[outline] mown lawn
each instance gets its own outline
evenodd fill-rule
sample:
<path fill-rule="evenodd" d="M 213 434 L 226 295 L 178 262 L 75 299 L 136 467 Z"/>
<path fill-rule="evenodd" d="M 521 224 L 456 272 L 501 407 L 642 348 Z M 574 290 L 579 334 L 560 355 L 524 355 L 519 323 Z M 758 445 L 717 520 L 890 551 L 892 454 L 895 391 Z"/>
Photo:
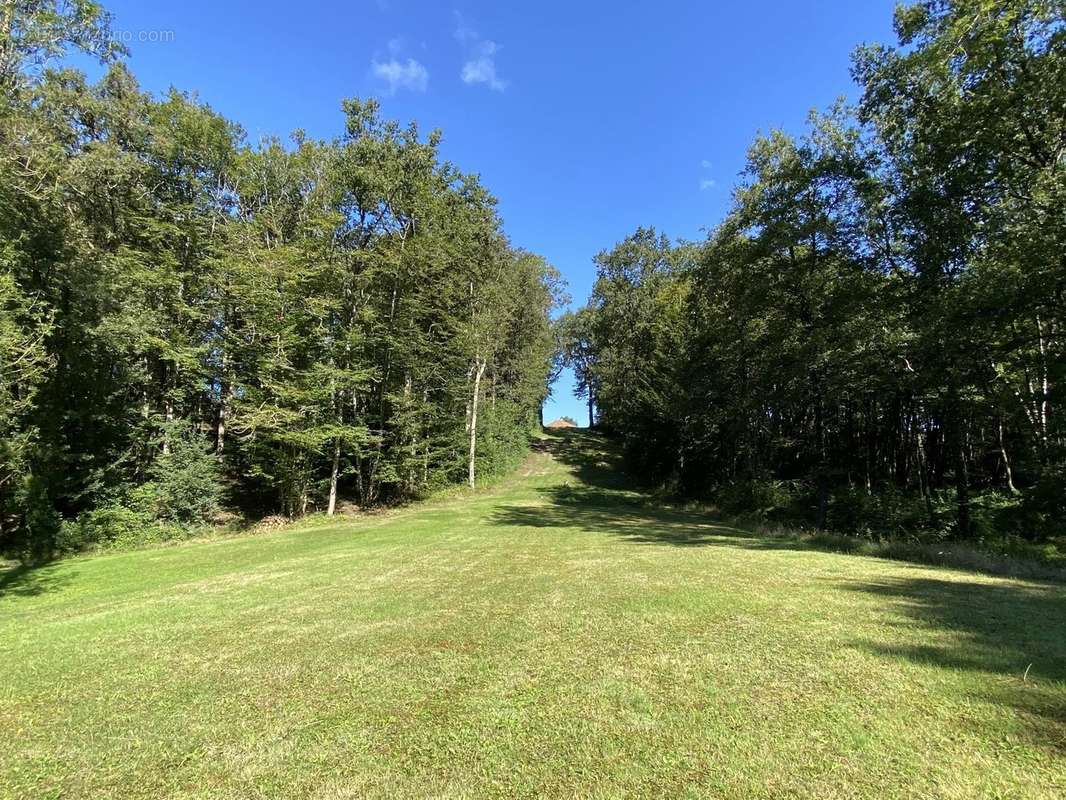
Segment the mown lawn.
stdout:
<path fill-rule="evenodd" d="M 713 525 L 694 513 L 658 506 L 621 485 L 594 437 L 579 433 L 554 437 L 515 478 L 470 497 L 438 501 L 370 519 L 63 562 L 0 580 L 0 797 L 576 797 L 1066 797 L 1066 586 L 1015 581 L 814 550 Z"/>

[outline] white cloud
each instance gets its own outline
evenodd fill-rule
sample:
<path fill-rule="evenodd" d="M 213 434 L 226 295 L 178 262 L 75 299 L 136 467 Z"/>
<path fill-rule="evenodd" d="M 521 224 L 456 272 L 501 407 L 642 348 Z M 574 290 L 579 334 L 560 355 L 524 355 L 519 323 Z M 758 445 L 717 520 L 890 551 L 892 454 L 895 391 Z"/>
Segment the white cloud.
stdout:
<path fill-rule="evenodd" d="M 485 83 L 493 90 L 503 91 L 509 83 L 497 75 L 494 57 L 497 47 L 493 41 L 484 41 L 479 43 L 476 49 L 476 56 L 465 62 L 461 71 L 462 80 L 467 84 Z"/>
<path fill-rule="evenodd" d="M 479 38 L 477 33 L 467 25 L 461 13 L 457 9 L 454 13 L 456 20 L 455 38 L 463 45 L 476 42 Z"/>
<path fill-rule="evenodd" d="M 509 82 L 497 75 L 495 57 L 498 47 L 494 41 L 480 38 L 477 32 L 467 25 L 460 14 L 456 12 L 457 27 L 455 33 L 455 37 L 465 49 L 467 58 L 462 67 L 460 74 L 462 81 L 469 85 L 481 83 L 496 91 L 502 91 L 507 87 Z"/>
<path fill-rule="evenodd" d="M 375 77 L 387 83 L 389 96 L 395 93 L 399 89 L 405 89 L 418 92 L 425 92 L 428 84 L 428 71 L 421 63 L 411 58 L 402 61 L 393 57 L 390 61 L 380 62 L 375 60 L 371 62 L 372 71 Z M 393 42 L 389 42 L 391 52 Z"/>
<path fill-rule="evenodd" d="M 709 177 L 703 177 L 698 184 L 701 191 L 705 191 L 713 188 L 717 185 L 715 180 Z M 700 165 L 703 170 L 709 170 L 713 167 L 711 161 L 707 159 L 703 159 Z"/>

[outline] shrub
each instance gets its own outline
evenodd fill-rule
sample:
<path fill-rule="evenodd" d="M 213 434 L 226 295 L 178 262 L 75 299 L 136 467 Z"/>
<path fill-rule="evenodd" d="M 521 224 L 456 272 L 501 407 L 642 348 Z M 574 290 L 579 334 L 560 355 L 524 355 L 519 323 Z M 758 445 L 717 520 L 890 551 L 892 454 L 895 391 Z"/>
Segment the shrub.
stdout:
<path fill-rule="evenodd" d="M 24 514 L 20 530 L 21 540 L 17 549 L 18 558 L 24 562 L 34 562 L 51 558 L 61 531 L 62 521 L 54 506 L 45 481 L 32 474 L 26 479 L 23 492 Z"/>
<path fill-rule="evenodd" d="M 184 524 L 203 524 L 219 512 L 222 496 L 222 480 L 217 460 L 208 450 L 207 442 L 190 422 L 176 421 L 167 424 L 164 429 L 169 452 L 157 458 L 151 469 L 152 482 L 138 488 L 131 499 L 131 505 L 147 510 L 157 519 Z"/>
<path fill-rule="evenodd" d="M 847 533 L 872 534 L 877 526 L 875 520 L 877 516 L 877 499 L 867 492 L 852 487 L 848 487 L 833 493 L 829 499 L 826 518 L 828 529 Z"/>
<path fill-rule="evenodd" d="M 760 517 L 779 516 L 792 508 L 799 493 L 797 485 L 788 481 L 770 480 L 739 481 L 720 487 L 714 494 L 714 501 L 720 508 L 729 513 L 753 513 Z"/>
<path fill-rule="evenodd" d="M 516 467 L 529 452 L 530 433 L 534 419 L 527 409 L 518 404 L 501 398 L 479 413 L 479 436 L 477 456 L 477 475 L 485 478 L 507 472 Z"/>
<path fill-rule="evenodd" d="M 120 505 L 113 505 L 82 513 L 76 520 L 63 522 L 57 538 L 57 549 L 61 552 L 70 553 L 88 550 L 118 550 L 131 549 L 146 545 L 187 538 L 193 530 L 188 527 L 155 519 L 144 511 Z"/>
<path fill-rule="evenodd" d="M 1066 530 L 1063 520 L 1066 519 L 1066 472 L 1060 467 L 1043 471 L 1035 483 L 1025 494 L 1024 499 L 1019 508 L 1018 521 L 1021 528 L 1020 534 L 1026 538 L 1039 541 L 1060 535 Z"/>
<path fill-rule="evenodd" d="M 117 541 L 129 541 L 139 539 L 141 531 L 152 524 L 150 518 L 133 510 L 120 506 L 111 506 L 82 513 L 76 520 L 63 523 L 61 539 L 61 549 L 68 552 L 109 545 Z"/>
<path fill-rule="evenodd" d="M 972 538 L 979 542 L 989 542 L 1003 539 L 1008 536 L 1017 536 L 1023 534 L 1025 528 L 1020 499 L 995 492 L 986 492 L 971 498 L 971 516 Z"/>
<path fill-rule="evenodd" d="M 939 537 L 930 527 L 930 523 L 923 499 L 920 495 L 902 492 L 888 487 L 872 493 L 856 487 L 846 487 L 834 491 L 830 498 L 827 511 L 827 527 L 832 530 L 879 539 L 902 536 L 911 537 L 923 532 Z"/>

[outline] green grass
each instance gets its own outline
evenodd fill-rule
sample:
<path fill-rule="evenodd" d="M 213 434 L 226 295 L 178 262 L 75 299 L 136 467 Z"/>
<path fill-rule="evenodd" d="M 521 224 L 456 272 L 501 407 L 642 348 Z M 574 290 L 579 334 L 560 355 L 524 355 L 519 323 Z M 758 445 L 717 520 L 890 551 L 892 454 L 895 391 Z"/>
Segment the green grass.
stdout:
<path fill-rule="evenodd" d="M 1006 797 L 1066 797 L 1066 587 L 814 550 L 800 543 L 716 525 L 694 511 L 661 506 L 622 485 L 598 439 L 576 432 L 548 439 L 516 476 L 484 491 L 361 520 L 65 561 L 0 580 L 0 796 L 5 797 L 600 797 Z"/>

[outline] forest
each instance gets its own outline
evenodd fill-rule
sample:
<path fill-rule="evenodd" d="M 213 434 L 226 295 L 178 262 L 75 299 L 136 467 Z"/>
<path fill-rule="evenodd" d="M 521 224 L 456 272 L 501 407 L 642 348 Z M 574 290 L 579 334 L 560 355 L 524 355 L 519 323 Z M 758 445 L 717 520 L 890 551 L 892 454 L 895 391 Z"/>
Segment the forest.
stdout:
<path fill-rule="evenodd" d="M 488 189 L 439 155 L 440 134 L 383 119 L 376 100 L 345 100 L 339 137 L 323 142 L 296 130 L 290 138 L 249 142 L 241 128 L 190 94 L 175 90 L 156 98 L 141 90 L 110 30 L 111 16 L 93 1 L 0 4 L 0 525 L 0 551 L 27 561 L 106 544 L 166 540 L 229 516 L 335 514 L 340 497 L 363 507 L 415 497 L 431 489 L 507 469 L 524 454 L 544 395 L 553 345 L 549 314 L 559 299 L 560 277 L 543 259 L 510 245 Z M 63 60 L 70 53 L 88 54 L 107 67 L 96 83 Z"/>
<path fill-rule="evenodd" d="M 1061 416 L 1066 267 L 1066 13 L 1057 0 L 920 2 L 896 10 L 897 45 L 860 46 L 851 58 L 859 99 L 812 115 L 802 136 L 771 130 L 753 142 L 727 217 L 702 241 L 675 240 L 646 226 L 596 257 L 597 279 L 587 306 L 551 320 L 565 298 L 561 276 L 543 258 L 510 245 L 487 187 L 440 156 L 441 135 L 383 118 L 377 100 L 344 100 L 340 136 L 320 141 L 303 133 L 256 141 L 189 92 L 142 92 L 101 6 L 83 1 L 5 4 L 0 55 L 0 378 L 0 550 L 28 561 L 108 543 L 175 538 L 221 520 L 336 512 L 339 502 L 370 508 L 512 468 L 526 451 L 539 411 L 563 365 L 573 369 L 592 424 L 623 443 L 631 470 L 670 495 L 713 503 L 726 512 L 862 535 L 1053 545 L 1066 509 L 1066 427 Z M 95 57 L 107 68 L 95 83 L 66 62 L 70 52 Z"/>
<path fill-rule="evenodd" d="M 593 422 L 623 442 L 633 471 L 675 496 L 712 501 L 726 511 L 850 533 L 1000 543 L 1048 543 L 1062 530 L 1066 507 L 1066 424 L 1063 417 L 1066 238 L 1066 9 L 1060 1 L 1021 0 L 991 3 L 929 0 L 896 9 L 897 46 L 862 46 L 853 53 L 852 73 L 862 92 L 858 102 L 813 114 L 802 137 L 774 130 L 754 140 L 727 218 L 702 242 L 675 241 L 647 226 L 596 257 L 597 279 L 588 306 L 559 320 L 561 339 Z"/>
<path fill-rule="evenodd" d="M 256 0 L 107 0 L 0 0 L 0 800 L 326 798 L 953 800 L 1066 796 L 1066 0 L 902 0 L 819 0 L 541 3 L 319 0 L 273 14 Z M 123 45 L 158 23 L 176 34 L 136 61 Z M 191 79 L 203 93 L 158 88 Z M 286 139 L 245 132 L 296 128 Z"/>

